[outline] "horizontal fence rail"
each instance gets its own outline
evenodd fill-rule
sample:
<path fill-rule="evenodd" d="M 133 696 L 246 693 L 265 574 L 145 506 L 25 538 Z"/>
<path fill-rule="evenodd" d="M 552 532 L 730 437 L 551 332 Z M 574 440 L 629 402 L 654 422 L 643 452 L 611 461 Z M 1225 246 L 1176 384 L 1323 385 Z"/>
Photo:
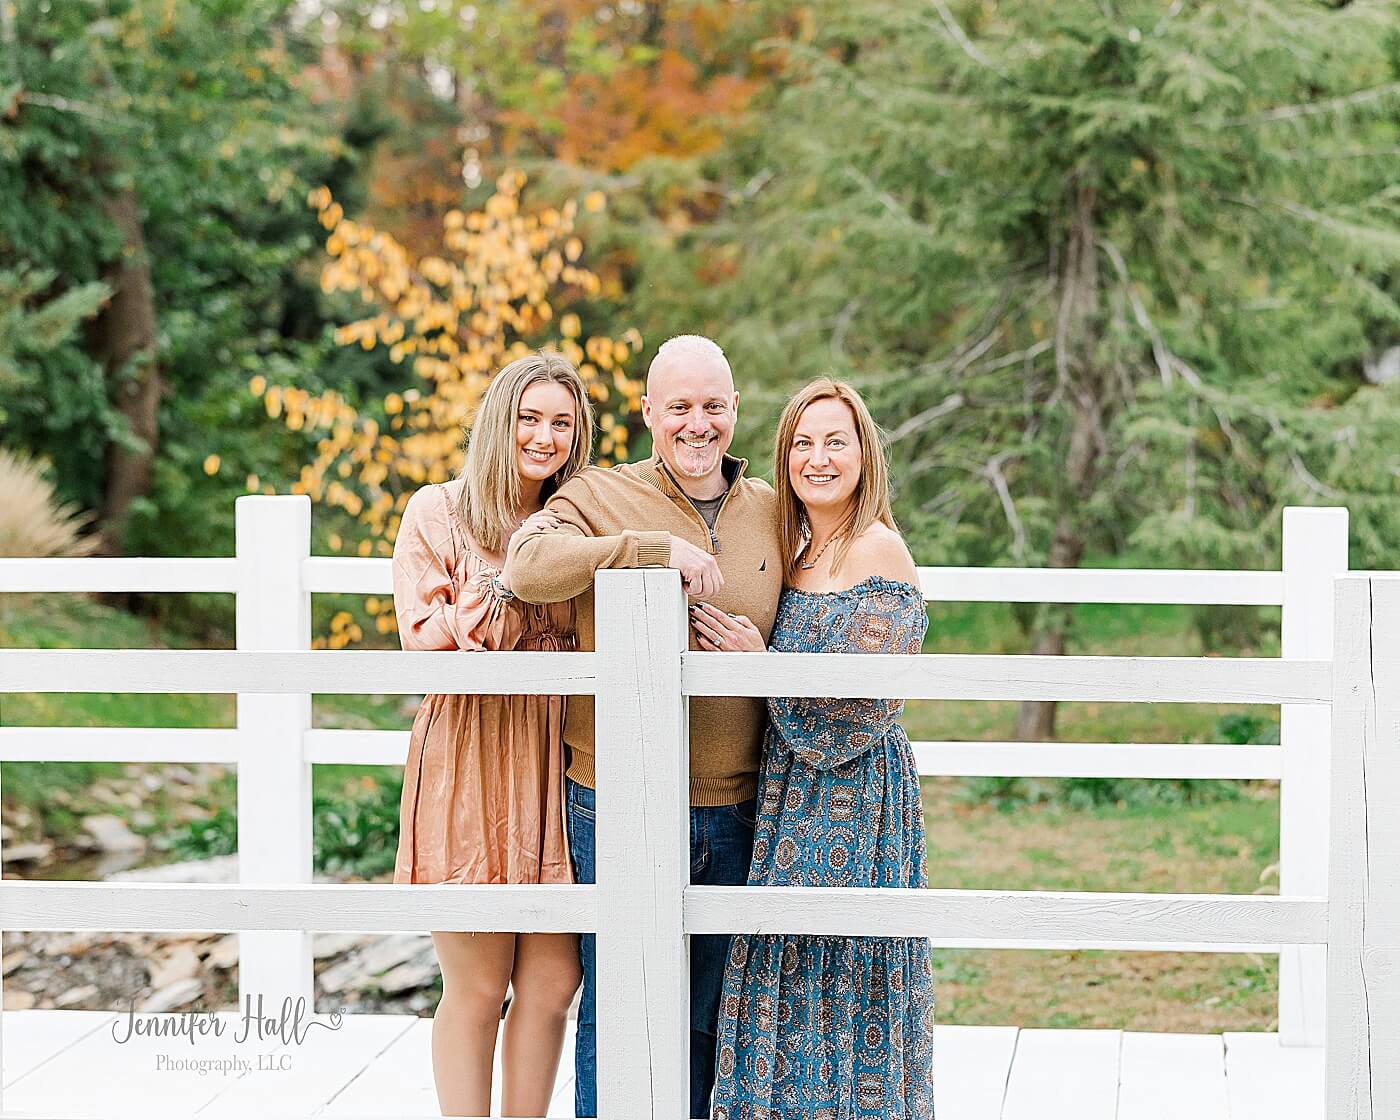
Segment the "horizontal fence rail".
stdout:
<path fill-rule="evenodd" d="M 831 936 L 931 937 L 940 945 L 949 939 L 974 939 L 979 946 L 1014 948 L 1102 948 L 1107 937 L 1115 948 L 1158 947 L 1179 942 L 1202 946 L 1277 946 L 1283 944 L 1322 944 L 1326 942 L 1327 906 L 1326 900 L 1255 896 L 1031 892 L 883 888 L 876 901 L 870 888 L 754 887 L 689 887 L 684 894 L 687 933 L 777 933 Z"/>
<path fill-rule="evenodd" d="M 683 655 L 682 689 L 689 696 L 821 696 L 941 700 L 1024 700 L 1262 704 L 1327 704 L 1331 698 L 1330 661 L 1237 658 L 1113 657 L 923 654 L 914 656 L 896 655 L 802 653 L 690 652 Z"/>
<path fill-rule="evenodd" d="M 911 743 L 918 772 L 924 776 L 993 777 L 1015 776 L 1050 778 L 1090 777 L 1160 779 L 1233 779 L 1278 780 L 1282 773 L 1282 747 L 1266 745 L 1193 744 L 1136 744 L 1005 742 L 915 742 Z"/>
<path fill-rule="evenodd" d="M 578 695 L 594 692 L 596 677 L 592 653 L 502 652 L 464 658 L 460 652 L 211 650 L 0 650 L 0 692 L 362 694 L 406 694 L 437 693 Z"/>
<path fill-rule="evenodd" d="M 237 729 L 96 727 L 0 727 L 0 762 L 39 761 L 52 762 L 103 761 L 237 764 L 240 752 L 240 738 Z M 403 762 L 402 752 L 396 761 Z"/>
<path fill-rule="evenodd" d="M 226 558 L 93 558 L 13 559 L 0 559 L 0 593 L 99 592 L 111 593 L 124 592 L 176 593 L 202 592 L 233 593 L 238 592 L 238 561 Z"/>
<path fill-rule="evenodd" d="M 424 885 L 356 884 L 281 885 L 49 882 L 0 881 L 0 908 L 6 928 L 36 930 L 165 931 L 232 931 L 265 930 L 384 932 L 436 930 L 483 932 L 595 932 L 597 927 L 596 887 L 584 885 Z"/>

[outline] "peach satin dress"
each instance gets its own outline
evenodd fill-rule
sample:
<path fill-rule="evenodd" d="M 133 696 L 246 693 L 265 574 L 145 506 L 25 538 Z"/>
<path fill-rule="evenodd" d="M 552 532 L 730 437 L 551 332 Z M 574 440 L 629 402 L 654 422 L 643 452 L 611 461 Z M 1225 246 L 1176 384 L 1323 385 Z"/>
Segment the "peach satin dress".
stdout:
<path fill-rule="evenodd" d="M 404 777 L 394 883 L 572 883 L 563 803 L 565 762 L 563 738 L 563 696 L 427 695 L 414 719 Z M 572 650 L 575 646 L 573 604 L 531 605 L 499 598 L 489 582 L 498 570 L 476 553 L 458 512 L 461 481 L 425 487 L 413 495 L 402 518 L 392 563 L 395 608 L 402 647 L 406 650 Z"/>

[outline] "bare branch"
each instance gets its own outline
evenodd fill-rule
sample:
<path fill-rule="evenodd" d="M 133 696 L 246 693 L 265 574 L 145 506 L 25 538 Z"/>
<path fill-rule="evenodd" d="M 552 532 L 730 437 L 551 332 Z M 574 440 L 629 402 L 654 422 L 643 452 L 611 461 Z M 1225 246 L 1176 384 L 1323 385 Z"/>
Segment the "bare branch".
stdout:
<path fill-rule="evenodd" d="M 964 31 L 943 0 L 932 0 L 932 5 L 939 15 L 948 33 L 965 53 L 977 63 L 991 70 L 1005 81 L 1011 81 L 1009 75 L 978 49 Z"/>
<path fill-rule="evenodd" d="M 1344 96 L 1317 102 L 1281 106 L 1258 113 L 1211 122 L 1205 113 L 1195 114 L 1191 119 L 1196 123 L 1214 124 L 1219 127 L 1243 127 L 1341 111 L 1358 105 L 1392 96 L 1400 95 L 1400 81 L 1364 89 Z"/>
<path fill-rule="evenodd" d="M 938 404 L 923 411 L 899 425 L 888 437 L 888 444 L 892 445 L 903 440 L 923 428 L 950 414 L 963 406 L 965 399 L 961 393 L 953 393 Z"/>
<path fill-rule="evenodd" d="M 1151 341 L 1152 350 L 1163 385 L 1169 387 L 1172 382 L 1170 356 L 1164 341 L 1152 322 L 1143 303 L 1135 289 L 1122 254 L 1112 242 L 1105 238 L 1099 242 L 1118 274 L 1123 285 L 1123 290 L 1133 310 L 1134 317 L 1140 328 L 1147 332 Z"/>

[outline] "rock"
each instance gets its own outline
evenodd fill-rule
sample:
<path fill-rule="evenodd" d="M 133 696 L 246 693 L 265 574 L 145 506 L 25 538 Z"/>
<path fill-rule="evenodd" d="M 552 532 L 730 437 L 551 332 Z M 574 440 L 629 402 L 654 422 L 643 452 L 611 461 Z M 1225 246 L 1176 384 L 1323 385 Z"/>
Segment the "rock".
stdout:
<path fill-rule="evenodd" d="M 147 772 L 142 775 L 141 782 L 145 789 L 150 792 L 155 792 L 160 790 L 164 784 L 162 778 L 157 774 Z"/>
<path fill-rule="evenodd" d="M 228 969 L 234 967 L 239 961 L 239 938 L 237 934 L 230 934 L 219 941 L 210 949 L 205 957 L 205 964 L 210 967 L 221 969 Z"/>
<path fill-rule="evenodd" d="M 14 838 L 14 834 L 12 829 L 8 825 L 0 824 L 0 845 Z"/>
<path fill-rule="evenodd" d="M 234 883 L 238 881 L 238 856 L 234 854 L 207 859 L 188 861 L 121 872 L 106 876 L 106 881 L 121 882 L 223 883 Z"/>
<path fill-rule="evenodd" d="M 341 955 L 369 943 L 373 935 L 354 933 L 313 934 L 313 959 L 319 960 Z"/>
<path fill-rule="evenodd" d="M 94 985 L 88 984 L 70 988 L 54 998 L 54 1006 L 61 1009 L 66 1008 L 72 1008 L 88 1002 L 98 995 L 98 988 Z"/>
<path fill-rule="evenodd" d="M 144 839 L 132 833 L 122 818 L 110 815 L 100 814 L 85 817 L 82 822 L 84 830 L 91 834 L 97 847 L 103 852 L 127 852 L 144 850 L 146 843 Z"/>
<path fill-rule="evenodd" d="M 184 766 L 171 766 L 166 768 L 166 777 L 171 780 L 181 785 L 190 786 L 195 784 L 195 777 L 194 773 Z"/>
<path fill-rule="evenodd" d="M 194 950 L 186 945 L 177 946 L 168 956 L 151 963 L 151 986 L 158 990 L 166 988 L 176 983 L 200 975 L 201 965 L 199 957 Z"/>
<path fill-rule="evenodd" d="M 0 975 L 8 976 L 21 967 L 29 960 L 29 953 L 20 947 L 5 952 L 3 960 L 3 966 L 0 970 Z"/>
<path fill-rule="evenodd" d="M 375 943 L 328 968 L 319 975 L 318 981 L 324 991 L 332 994 L 366 986 L 375 978 L 408 961 L 412 960 L 425 951 L 435 960 L 430 939 L 419 935 L 400 934 L 382 937 Z"/>
<path fill-rule="evenodd" d="M 0 850 L 0 859 L 7 863 L 20 863 L 41 862 L 49 857 L 52 851 L 52 845 L 45 842 L 32 842 L 9 845 Z"/>
<path fill-rule="evenodd" d="M 399 965 L 380 976 L 375 983 L 380 990 L 388 994 L 393 994 L 425 987 L 431 984 L 438 975 L 438 965 L 434 955 L 429 954 L 428 960 L 417 958 Z"/>
<path fill-rule="evenodd" d="M 35 1006 L 36 998 L 31 992 L 19 990 L 5 990 L 3 1000 L 3 1010 L 28 1010 Z"/>
<path fill-rule="evenodd" d="M 142 1012 L 155 1013 L 167 1012 L 188 1004 L 202 996 L 204 989 L 203 981 L 195 978 L 188 978 L 177 981 L 158 990 L 139 1006 L 138 1010 Z"/>
<path fill-rule="evenodd" d="M 133 806 L 138 809 L 131 816 L 131 825 L 136 828 L 145 829 L 151 829 L 155 827 L 156 823 L 156 819 L 154 815 L 148 811 L 139 808 L 140 802 L 138 798 L 137 806 Z"/>

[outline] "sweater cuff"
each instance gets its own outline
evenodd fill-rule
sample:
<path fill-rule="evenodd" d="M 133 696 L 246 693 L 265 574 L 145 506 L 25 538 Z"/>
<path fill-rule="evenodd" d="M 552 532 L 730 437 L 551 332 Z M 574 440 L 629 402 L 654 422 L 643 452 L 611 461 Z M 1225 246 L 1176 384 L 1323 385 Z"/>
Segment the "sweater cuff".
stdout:
<path fill-rule="evenodd" d="M 637 532 L 636 566 L 641 567 L 670 567 L 670 533 L 663 532 Z"/>

